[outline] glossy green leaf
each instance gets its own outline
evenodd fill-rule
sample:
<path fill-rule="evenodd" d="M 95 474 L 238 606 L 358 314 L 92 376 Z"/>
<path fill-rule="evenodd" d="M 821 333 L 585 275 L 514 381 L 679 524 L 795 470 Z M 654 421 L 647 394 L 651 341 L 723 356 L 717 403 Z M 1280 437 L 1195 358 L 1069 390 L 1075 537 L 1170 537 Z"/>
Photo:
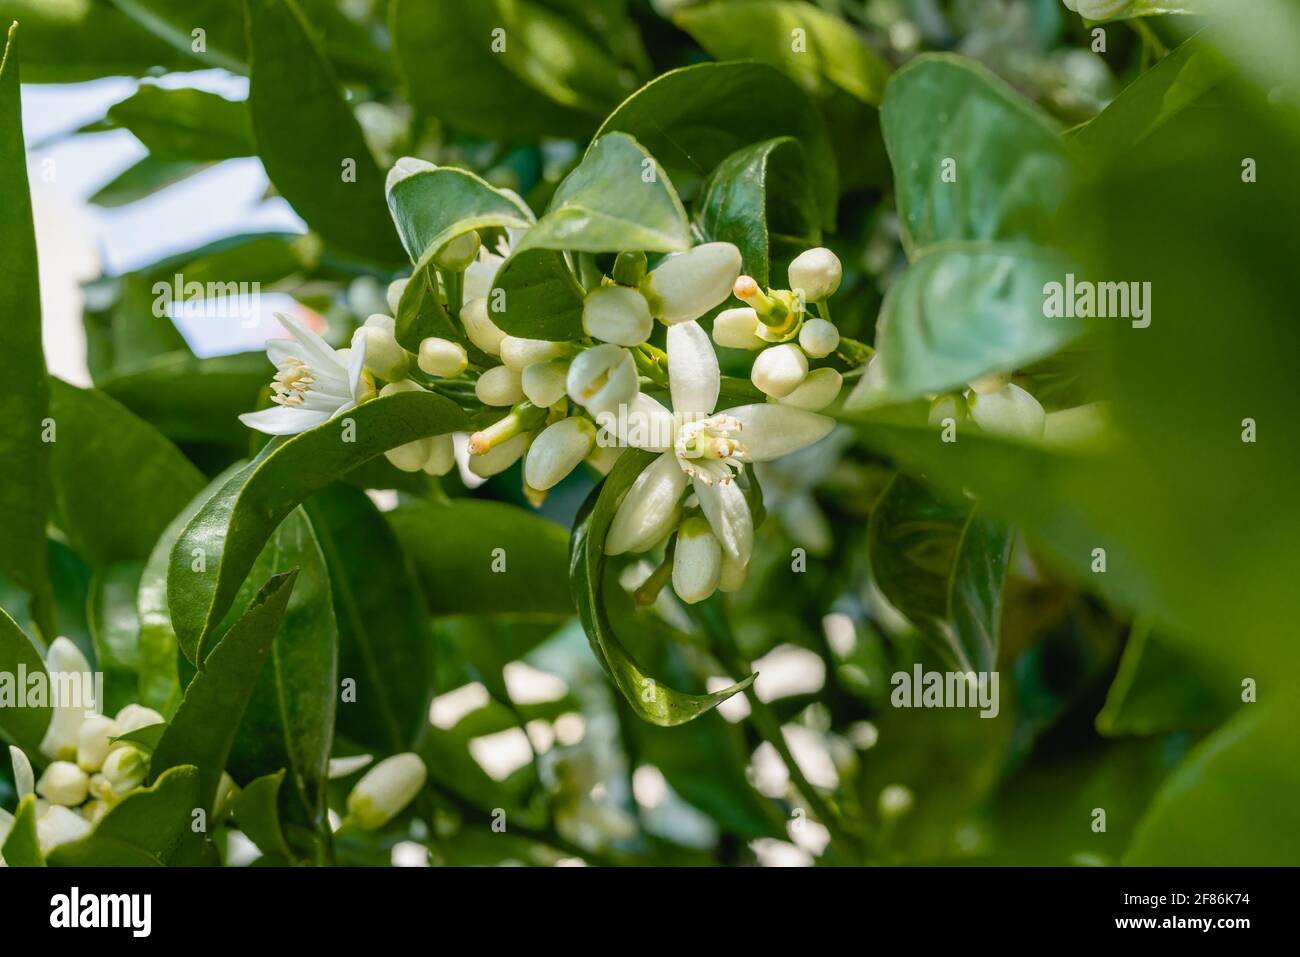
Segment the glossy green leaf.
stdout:
<path fill-rule="evenodd" d="M 100 703 L 107 714 L 116 714 L 123 706 L 138 701 L 137 687 L 140 653 L 139 641 L 140 623 L 136 606 L 136 596 L 143 568 L 141 562 L 127 562 L 105 566 L 96 570 L 91 581 L 88 603 L 88 617 L 94 645 L 96 669 L 104 674 L 104 702 Z"/>
<path fill-rule="evenodd" d="M 231 811 L 240 830 L 254 843 L 267 859 L 280 863 L 289 863 L 294 857 L 284 837 L 279 816 L 279 802 L 281 789 L 285 776 L 284 770 L 256 778 L 242 789 L 232 804 Z"/>
<path fill-rule="evenodd" d="M 570 543 L 570 584 L 581 622 L 594 652 L 608 675 L 638 717 L 655 725 L 668 726 L 683 724 L 711 710 L 723 701 L 753 684 L 754 674 L 727 688 L 705 695 L 693 695 L 671 689 L 647 674 L 619 641 L 606 609 L 604 595 L 606 561 L 603 545 L 618 507 L 636 478 L 652 459 L 652 454 L 630 449 L 625 451 L 607 477 L 589 496 L 575 523 Z"/>
<path fill-rule="evenodd" d="M 905 249 L 913 256 L 936 242 L 962 240 L 1047 240 L 1053 219 L 1070 185 L 1072 165 L 1055 122 L 1045 112 L 970 59 L 944 54 L 923 54 L 913 60 L 892 79 L 881 108 L 881 121 L 895 176 L 898 211 Z"/>
<path fill-rule="evenodd" d="M 1300 805 L 1293 799 L 1300 785 L 1300 737 L 1295 733 L 1297 716 L 1293 702 L 1279 698 L 1272 702 L 1244 705 L 1242 713 L 1202 742 L 1162 787 L 1139 826 L 1123 862 L 1132 866 L 1295 866 L 1300 863 Z"/>
<path fill-rule="evenodd" d="M 167 722 L 157 722 L 111 738 L 113 742 L 123 741 L 133 743 L 147 752 L 152 753 L 165 733 L 168 727 Z"/>
<path fill-rule="evenodd" d="M 151 787 L 134 791 L 120 800 L 97 825 L 93 832 L 80 840 L 58 846 L 49 854 L 48 861 L 52 866 L 93 867 L 164 866 L 194 834 L 191 828 L 193 810 L 199 806 L 199 773 L 193 766 L 179 766 L 166 771 Z"/>
<path fill-rule="evenodd" d="M 898 400 L 960 387 L 981 376 L 1020 368 L 1057 351 L 1084 333 L 1088 320 L 1047 317 L 1045 286 L 1054 282 L 1063 285 L 1075 267 L 1067 256 L 1044 247 L 1004 243 L 955 243 L 930 247 L 889 290 L 878 319 L 877 338 L 885 393 Z"/>
<path fill-rule="evenodd" d="M 46 522 L 50 496 L 48 469 L 51 446 L 42 438 L 49 400 L 41 338 L 41 318 L 36 251 L 22 127 L 17 31 L 11 29 L 0 66 L 0 209 L 5 210 L 6 227 L 0 231 L 0 314 L 3 318 L 3 335 L 0 339 L 0 372 L 6 384 L 0 395 L 0 416 L 6 424 L 0 435 L 0 531 L 0 574 L 12 578 L 35 596 L 34 613 L 42 629 L 53 629 L 46 559 Z"/>
<path fill-rule="evenodd" d="M 57 440 L 52 445 L 51 468 L 55 519 L 77 553 L 93 565 L 145 560 L 168 523 L 204 485 L 203 475 L 160 433 L 99 391 L 80 389 L 51 379 L 51 410 L 57 429 Z"/>
<path fill-rule="evenodd" d="M 937 497 L 925 484 L 901 474 L 890 483 L 873 510 L 869 530 L 868 546 L 873 576 L 885 597 L 930 639 L 956 671 L 985 673 L 994 670 L 997 662 L 1003 589 L 1012 540 L 1008 529 L 987 519 L 967 503 L 955 504 Z"/>
<path fill-rule="evenodd" d="M 420 343 L 427 337 L 443 338 L 460 343 L 473 356 L 483 356 L 468 340 L 461 325 L 452 319 L 443 301 L 443 293 L 433 266 L 425 266 L 414 271 L 404 289 L 397 310 L 395 332 L 396 338 L 408 351 L 418 354 Z"/>
<path fill-rule="evenodd" d="M 7 867 L 46 867 L 44 858 L 40 851 L 37 828 L 36 795 L 28 795 L 21 800 L 15 812 L 11 828 L 0 849 L 0 858 Z"/>
<path fill-rule="evenodd" d="M 435 169 L 417 172 L 400 180 L 388 191 L 387 202 L 398 233 L 411 261 L 417 264 L 417 270 L 428 264 L 436 253 L 450 240 L 469 231 L 491 227 L 527 228 L 533 221 L 532 213 L 521 200 L 498 190 L 470 171 L 443 166 Z"/>
<path fill-rule="evenodd" d="M 411 559 L 431 611 L 435 614 L 505 614 L 522 613 L 567 616 L 574 610 L 565 576 L 567 535 L 562 527 L 521 508 L 496 502 L 454 498 L 446 504 L 413 503 L 400 506 L 385 515 Z"/>
<path fill-rule="evenodd" d="M 823 227 L 833 228 L 838 194 L 834 158 L 825 126 L 809 99 L 796 83 L 776 69 L 760 62 L 703 63 L 669 71 L 648 83 L 622 103 L 604 122 L 596 137 L 618 130 L 630 134 L 663 166 L 681 191 L 700 183 L 724 159 L 745 145 L 787 135 L 798 139 L 807 153 L 809 164 L 818 174 L 815 183 Z M 753 104 L 761 104 L 763 123 L 754 123 Z"/>
<path fill-rule="evenodd" d="M 744 273 L 755 278 L 761 287 L 768 288 L 772 260 L 789 260 L 805 249 L 819 245 L 821 237 L 812 172 L 808 169 L 804 151 L 797 140 L 787 136 L 746 146 L 721 162 L 707 181 L 698 204 L 700 225 L 707 240 L 731 242 L 741 250 Z"/>
<path fill-rule="evenodd" d="M 407 750 L 426 721 L 433 677 L 429 615 L 408 553 L 377 508 L 362 491 L 336 484 L 315 495 L 306 506 L 329 568 L 335 612 L 339 630 L 339 674 L 355 682 L 355 699 L 339 704 L 338 733 L 360 746 L 386 753 Z M 424 549 L 455 557 L 456 542 L 445 537 L 453 526 L 449 524 L 436 530 Z"/>
<path fill-rule="evenodd" d="M 156 296 L 163 291 L 154 284 L 161 282 L 171 287 L 173 299 L 185 297 L 184 283 L 223 283 L 223 293 L 233 296 L 238 294 L 238 288 L 231 289 L 224 284 L 261 282 L 262 286 L 269 286 L 310 267 L 314 252 L 309 238 L 299 234 L 280 232 L 254 232 L 224 237 L 192 249 L 170 255 L 133 273 L 145 280 Z M 175 289 L 178 273 L 182 280 L 181 297 L 177 296 Z"/>
<path fill-rule="evenodd" d="M 1098 731 L 1107 736 L 1134 734 L 1147 735 L 1176 731 L 1209 729 L 1222 721 L 1241 706 L 1241 683 L 1236 677 L 1197 658 L 1195 647 L 1169 638 L 1144 620 L 1134 625 L 1104 705 L 1096 720 Z"/>
<path fill-rule="evenodd" d="M 199 511 L 183 531 L 172 552 L 168 578 L 168 605 L 181 647 L 190 661 L 201 662 L 206 653 L 206 641 L 229 608 L 241 583 L 277 525 L 295 506 L 360 464 L 392 448 L 423 438 L 469 427 L 463 412 L 450 400 L 427 392 L 399 394 L 377 399 L 306 432 L 269 443 L 249 466 L 231 478 Z M 202 571 L 194 571 L 196 557 L 203 556 Z"/>
<path fill-rule="evenodd" d="M 0 608 L 0 674 L 6 675 L 6 684 L 10 684 L 6 697 L 11 693 L 17 695 L 20 689 L 15 685 L 20 668 L 27 674 L 38 674 L 46 671 L 41 652 L 28 636 L 4 610 Z M 18 707 L 9 704 L 0 708 L 0 737 L 33 754 L 38 753 L 52 714 L 50 706 L 38 707 L 34 706 Z"/>
<path fill-rule="evenodd" d="M 250 85 L 248 103 L 261 159 L 274 186 L 308 224 L 326 240 L 367 260 L 398 264 L 403 258 L 383 202 L 383 175 L 372 157 L 360 128 L 315 37 L 294 0 L 245 0 L 248 22 Z"/>
<path fill-rule="evenodd" d="M 634 87 L 631 71 L 621 70 L 594 41 L 534 0 L 490 0 L 469 4 L 454 0 L 396 0 L 391 4 L 390 27 L 413 104 L 453 126 L 477 135 L 526 140 L 555 135 L 579 137 L 590 131 L 603 114 Z"/>
<path fill-rule="evenodd" d="M 195 60 L 156 40 L 111 4 L 78 0 L 0 0 L 0 22 L 7 28 L 12 21 L 20 22 L 25 64 L 24 71 L 26 82 L 53 83 L 72 83 L 108 76 L 141 76 L 160 66 L 172 70 L 192 69 L 196 64 Z"/>
<path fill-rule="evenodd" d="M 615 131 L 600 137 L 592 143 L 580 164 L 560 183 L 544 216 L 515 244 L 515 253 L 533 249 L 558 249 L 588 252 L 617 252 L 627 250 L 654 252 L 683 251 L 693 244 L 684 208 L 665 172 L 633 137 Z"/>
<path fill-rule="evenodd" d="M 240 725 L 289 602 L 298 573 L 290 571 L 270 579 L 257 594 L 247 610 L 210 653 L 205 670 L 194 675 L 179 706 L 153 752 L 149 774 L 155 777 L 173 766 L 194 765 L 199 771 L 199 805 L 211 813 L 218 786 Z"/>
<path fill-rule="evenodd" d="M 210 168 L 211 163 L 191 160 L 167 160 L 146 156 L 114 177 L 89 198 L 89 202 L 105 208 L 118 208 L 150 196 L 168 187 L 181 182 Z"/>
<path fill-rule="evenodd" d="M 127 129 L 139 139 L 152 155 L 160 159 L 212 161 L 254 155 L 256 151 L 247 105 L 210 92 L 194 89 L 167 89 L 152 85 L 142 85 L 132 95 L 108 108 L 107 119 L 115 126 Z"/>
<path fill-rule="evenodd" d="M 514 336 L 558 341 L 575 339 L 583 336 L 582 315 L 585 292 L 562 253 L 556 250 L 534 249 L 514 254 L 499 268 L 488 303 L 491 319 L 500 329 Z"/>
<path fill-rule="evenodd" d="M 157 298 L 139 277 L 127 277 L 119 284 L 120 294 L 111 308 L 101 313 L 87 309 L 82 318 L 87 342 L 87 364 L 97 387 L 107 378 L 128 373 L 166 354 L 192 355 L 185 340 L 169 316 L 157 307 Z"/>
<path fill-rule="evenodd" d="M 873 51 L 846 21 L 809 3 L 780 0 L 730 0 L 726 2 L 689 6 L 674 12 L 673 20 L 718 60 L 754 59 L 774 66 L 798 82 L 802 88 L 819 97 L 829 97 L 837 87 L 865 103 L 878 105 L 890 75 L 889 64 Z"/>

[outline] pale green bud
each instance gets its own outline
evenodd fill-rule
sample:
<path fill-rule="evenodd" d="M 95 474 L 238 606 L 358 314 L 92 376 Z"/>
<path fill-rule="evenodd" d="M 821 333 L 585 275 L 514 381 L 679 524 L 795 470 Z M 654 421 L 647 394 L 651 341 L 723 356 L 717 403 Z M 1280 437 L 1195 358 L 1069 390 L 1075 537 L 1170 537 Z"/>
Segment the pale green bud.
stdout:
<path fill-rule="evenodd" d="M 705 519 L 695 516 L 683 522 L 677 536 L 673 562 L 672 580 L 674 590 L 680 599 L 688 604 L 694 604 L 709 598 L 716 590 L 720 580 L 722 561 L 721 545 Z"/>
<path fill-rule="evenodd" d="M 838 290 L 842 277 L 842 266 L 837 256 L 827 248 L 819 247 L 802 252 L 790 265 L 788 275 L 791 290 L 801 294 L 806 302 L 815 302 L 827 299 Z"/>
<path fill-rule="evenodd" d="M 545 340 L 524 338 L 507 335 L 500 342 L 500 356 L 504 364 L 509 368 L 520 373 L 529 366 L 537 363 L 549 361 L 565 354 L 569 348 L 566 343 Z"/>
<path fill-rule="evenodd" d="M 348 816 L 363 830 L 375 830 L 387 824 L 415 798 L 425 783 L 427 775 L 425 767 L 418 755 L 408 752 L 389 757 L 378 763 L 363 776 L 349 795 L 347 801 Z"/>
<path fill-rule="evenodd" d="M 434 265 L 441 270 L 453 272 L 464 272 L 477 256 L 482 243 L 476 231 L 471 231 L 451 240 L 441 248 L 433 258 Z"/>
<path fill-rule="evenodd" d="M 487 298 L 475 298 L 467 301 L 461 311 L 460 318 L 470 341 L 480 350 L 494 356 L 499 356 L 502 342 L 506 334 L 494 324 L 489 316 Z"/>
<path fill-rule="evenodd" d="M 657 306 L 657 317 L 667 325 L 698 319 L 727 298 L 740 272 L 742 261 L 740 251 L 731 243 L 715 242 L 697 246 L 685 252 L 667 256 L 650 272 L 645 280 L 649 301 Z"/>
<path fill-rule="evenodd" d="M 390 312 L 395 317 L 398 313 L 399 307 L 401 299 L 410 280 L 408 278 L 396 279 L 388 285 L 386 291 L 386 302 Z"/>
<path fill-rule="evenodd" d="M 561 400 L 566 394 L 569 363 L 567 359 L 559 358 L 548 362 L 532 364 L 523 371 L 521 383 L 523 392 L 529 401 L 539 408 L 548 408 Z"/>
<path fill-rule="evenodd" d="M 767 395 L 782 399 L 789 395 L 804 381 L 808 374 L 808 364 L 806 355 L 794 344 L 783 344 L 766 349 L 756 357 L 751 373 L 751 379 L 754 385 Z"/>
<path fill-rule="evenodd" d="M 799 333 L 799 344 L 807 355 L 813 358 L 823 358 L 834 352 L 839 347 L 840 336 L 838 330 L 832 323 L 820 318 L 815 318 L 804 321 Z"/>
<path fill-rule="evenodd" d="M 115 721 L 101 714 L 93 714 L 86 717 L 78 732 L 77 753 L 77 765 L 87 772 L 99 771 L 113 744 L 110 739 L 121 734 Z"/>
<path fill-rule="evenodd" d="M 118 735 L 124 735 L 142 728 L 164 723 L 164 718 L 157 710 L 138 704 L 133 703 L 125 706 L 119 711 L 114 720 L 118 728 Z"/>
<path fill-rule="evenodd" d="M 785 397 L 775 400 L 781 404 L 818 412 L 836 400 L 842 387 L 843 377 L 836 369 L 825 367 L 811 371 L 799 385 Z"/>
<path fill-rule="evenodd" d="M 972 394 L 968 400 L 970 414 L 977 424 L 986 432 L 1020 438 L 1038 438 L 1043 434 L 1045 419 L 1044 409 L 1033 396 L 1013 383 L 996 392 L 984 395 Z"/>
<path fill-rule="evenodd" d="M 969 389 L 980 395 L 987 395 L 1001 391 L 1011 382 L 1011 376 L 1008 372 L 984 376 L 968 382 Z"/>
<path fill-rule="evenodd" d="M 431 439 L 423 438 L 385 451 L 385 458 L 400 471 L 411 473 L 421 471 L 431 452 Z M 403 393 L 425 391 L 422 387 L 408 379 L 403 379 L 384 385 L 379 394 L 381 398 Z"/>
<path fill-rule="evenodd" d="M 148 770 L 148 757 L 142 750 L 131 744 L 127 744 L 111 751 L 104 763 L 101 773 L 114 794 L 119 796 L 143 784 Z"/>
<path fill-rule="evenodd" d="M 481 478 L 488 478 L 506 470 L 518 461 L 527 452 L 531 437 L 529 433 L 520 433 L 491 448 L 483 454 L 471 455 L 468 462 L 470 471 Z"/>
<path fill-rule="evenodd" d="M 49 764 L 36 785 L 37 793 L 51 803 L 71 807 L 79 805 L 87 798 L 88 774 L 75 764 L 67 761 L 54 761 Z"/>
<path fill-rule="evenodd" d="M 485 405 L 497 407 L 512 406 L 521 401 L 523 397 L 521 373 L 507 366 L 503 365 L 486 370 L 475 383 L 475 395 Z"/>
<path fill-rule="evenodd" d="M 640 345 L 648 339 L 653 329 L 653 319 L 645 296 L 637 290 L 623 286 L 603 286 L 588 293 L 584 301 L 583 314 L 583 327 L 586 334 L 600 341 L 631 347 Z"/>
<path fill-rule="evenodd" d="M 423 471 L 427 474 L 435 476 L 442 476 L 448 474 L 456 465 L 453 437 L 449 432 L 429 438 L 430 450 L 427 458 L 423 466 Z"/>
<path fill-rule="evenodd" d="M 395 318 L 381 314 L 374 314 L 367 319 L 364 325 L 354 332 L 351 346 L 356 349 L 362 339 L 365 343 L 365 369 L 382 380 L 399 380 L 405 376 L 409 368 L 409 356 L 398 342 L 395 335 Z"/>
<path fill-rule="evenodd" d="M 594 443 L 596 427 L 590 420 L 582 417 L 570 417 L 550 425 L 539 434 L 530 447 L 525 465 L 525 479 L 529 486 L 540 491 L 548 490 L 557 484 L 573 470 L 589 453 Z"/>
<path fill-rule="evenodd" d="M 724 310 L 717 315 L 714 320 L 712 334 L 714 340 L 719 346 L 754 351 L 762 348 L 767 344 L 757 333 L 759 322 L 756 312 L 752 307 L 746 306 Z"/>
<path fill-rule="evenodd" d="M 466 350 L 458 343 L 442 338 L 430 337 L 423 340 L 420 344 L 417 364 L 422 371 L 432 376 L 450 378 L 460 375 L 466 369 L 468 362 Z"/>
<path fill-rule="evenodd" d="M 575 357 L 569 367 L 566 384 L 568 394 L 573 401 L 583 406 L 594 415 L 616 409 L 621 405 L 632 401 L 639 389 L 639 380 L 633 358 L 627 350 L 614 344 L 603 344 L 581 352 Z"/>

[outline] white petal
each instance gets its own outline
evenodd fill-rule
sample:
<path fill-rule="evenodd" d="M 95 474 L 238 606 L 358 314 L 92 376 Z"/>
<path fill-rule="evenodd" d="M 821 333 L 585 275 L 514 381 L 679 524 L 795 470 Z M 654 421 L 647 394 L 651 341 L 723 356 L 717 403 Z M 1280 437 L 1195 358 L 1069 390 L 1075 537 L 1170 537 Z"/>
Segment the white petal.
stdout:
<path fill-rule="evenodd" d="M 753 404 L 727 410 L 727 413 L 744 423 L 740 439 L 746 450 L 746 460 L 753 462 L 768 461 L 805 448 L 828 434 L 834 426 L 834 419 L 789 406 L 774 404 Z"/>
<path fill-rule="evenodd" d="M 346 374 L 349 393 L 354 401 L 360 400 L 362 377 L 365 365 L 367 348 L 365 339 L 364 336 L 349 352 Z"/>
<path fill-rule="evenodd" d="M 334 348 L 320 336 L 289 316 L 283 313 L 275 313 L 275 316 L 300 344 L 309 365 L 316 369 L 342 374 L 342 368 Z"/>
<path fill-rule="evenodd" d="M 619 406 L 614 410 L 596 414 L 597 423 L 615 437 L 619 444 L 652 451 L 664 451 L 672 447 L 676 432 L 676 419 L 660 402 L 642 393 L 637 393 L 631 402 Z"/>
<path fill-rule="evenodd" d="M 729 296 L 742 264 L 742 257 L 736 246 L 725 242 L 714 242 L 695 247 L 690 250 L 665 257 L 649 276 L 649 287 L 659 299 L 662 312 L 660 319 L 667 325 L 698 319 Z"/>
<path fill-rule="evenodd" d="M 328 412 L 278 406 L 240 415 L 238 420 L 246 426 L 269 435 L 291 435 L 305 431 L 329 420 L 332 416 Z"/>
<path fill-rule="evenodd" d="M 274 338 L 266 341 L 266 350 L 268 357 L 273 364 L 278 367 L 287 359 L 297 359 L 309 364 L 307 352 L 296 339 L 286 338 Z"/>
<path fill-rule="evenodd" d="M 613 555 L 647 550 L 667 535 L 676 522 L 679 502 L 686 487 L 686 477 L 672 453 L 665 453 L 649 465 L 635 480 L 615 515 L 606 540 L 606 553 Z"/>
<path fill-rule="evenodd" d="M 742 491 L 736 482 L 719 482 L 709 486 L 699 479 L 694 479 L 693 486 L 702 509 L 721 545 L 724 553 L 733 561 L 747 566 L 752 551 L 754 530 L 750 509 Z"/>
<path fill-rule="evenodd" d="M 670 326 L 667 330 L 668 367 L 673 410 L 678 413 L 708 414 L 714 410 L 720 389 L 720 371 L 715 350 L 707 334 L 695 320 Z"/>
<path fill-rule="evenodd" d="M 34 792 L 34 771 L 30 761 L 22 750 L 10 744 L 9 748 L 17 799 L 21 800 L 26 795 Z"/>
<path fill-rule="evenodd" d="M 463 303 L 476 299 L 487 299 L 493 286 L 497 272 L 505 260 L 501 257 L 481 250 L 478 258 L 466 269 L 464 277 L 464 290 Z"/>

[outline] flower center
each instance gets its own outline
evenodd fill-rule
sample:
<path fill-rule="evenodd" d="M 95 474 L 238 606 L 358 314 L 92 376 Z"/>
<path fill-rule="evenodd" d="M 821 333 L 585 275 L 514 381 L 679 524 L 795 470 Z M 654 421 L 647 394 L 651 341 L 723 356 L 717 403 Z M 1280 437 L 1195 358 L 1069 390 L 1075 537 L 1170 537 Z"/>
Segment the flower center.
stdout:
<path fill-rule="evenodd" d="M 315 380 L 312 370 L 300 357 L 288 357 L 278 364 L 279 370 L 271 383 L 272 401 L 282 406 L 293 407 L 302 405 Z"/>
<path fill-rule="evenodd" d="M 709 485 L 731 481 L 743 466 L 747 450 L 738 438 L 744 424 L 734 417 L 724 414 L 720 414 L 700 420 L 688 422 L 680 427 L 675 445 L 675 452 L 679 465 L 691 477 L 700 479 Z"/>

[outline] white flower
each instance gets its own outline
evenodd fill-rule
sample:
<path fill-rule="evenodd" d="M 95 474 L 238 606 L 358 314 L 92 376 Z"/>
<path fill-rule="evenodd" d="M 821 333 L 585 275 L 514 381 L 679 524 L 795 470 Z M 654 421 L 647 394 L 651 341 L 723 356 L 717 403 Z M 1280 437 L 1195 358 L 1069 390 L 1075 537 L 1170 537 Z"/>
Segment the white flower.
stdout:
<path fill-rule="evenodd" d="M 350 350 L 335 350 L 322 338 L 286 315 L 276 314 L 282 325 L 292 333 L 293 339 L 276 338 L 267 341 L 267 355 L 279 370 L 271 384 L 275 407 L 238 416 L 247 427 L 272 435 L 296 434 L 322 424 L 337 415 L 353 408 L 363 399 L 371 386 L 363 376 L 366 339 L 360 339 L 357 346 Z"/>
<path fill-rule="evenodd" d="M 113 795 L 119 796 L 143 784 L 148 768 L 148 758 L 142 750 L 131 744 L 126 744 L 111 751 L 104 763 L 102 771 L 96 777 L 102 777 Z M 104 794 L 91 792 L 94 797 L 102 798 Z"/>
<path fill-rule="evenodd" d="M 528 400 L 540 408 L 548 408 L 561 400 L 566 395 L 569 360 L 561 358 L 542 363 L 535 363 L 527 367 L 522 374 L 522 391 Z"/>
<path fill-rule="evenodd" d="M 571 472 L 590 452 L 595 440 L 596 427 L 589 419 L 575 416 L 563 419 L 550 425 L 539 434 L 529 449 L 525 465 L 525 480 L 530 487 L 542 491 L 550 489 Z"/>
<path fill-rule="evenodd" d="M 560 357 L 570 351 L 567 343 L 536 339 L 517 337 L 506 334 L 500 342 L 500 356 L 504 365 L 521 374 L 528 366 Z"/>
<path fill-rule="evenodd" d="M 742 257 L 737 247 L 730 243 L 715 242 L 697 246 L 685 252 L 667 256 L 646 276 L 643 286 L 658 318 L 667 326 L 698 319 L 727 298 L 741 269 Z"/>
<path fill-rule="evenodd" d="M 494 356 L 499 355 L 502 342 L 507 335 L 494 324 L 489 316 L 487 298 L 477 297 L 466 302 L 462 309 L 460 317 L 468 337 L 475 346 L 484 352 Z M 489 291 L 491 282 L 489 278 L 488 283 Z"/>
<path fill-rule="evenodd" d="M 623 286 L 611 285 L 594 289 L 585 297 L 583 309 L 583 328 L 587 335 L 601 341 L 629 347 L 639 346 L 648 339 L 653 329 L 653 320 L 647 300 L 639 290 Z"/>
<path fill-rule="evenodd" d="M 124 706 L 113 719 L 118 727 L 117 735 L 124 735 L 140 729 L 164 723 L 165 719 L 159 712 L 151 708 L 135 703 Z"/>
<path fill-rule="evenodd" d="M 594 415 L 630 403 L 638 393 L 639 379 L 633 358 L 627 350 L 614 344 L 603 344 L 580 352 L 572 361 L 567 372 L 566 385 L 569 397 Z"/>
<path fill-rule="evenodd" d="M 809 372 L 807 358 L 798 346 L 788 343 L 766 349 L 755 358 L 751 373 L 751 380 L 756 387 L 769 396 L 783 398 L 789 395 L 803 383 Z"/>
<path fill-rule="evenodd" d="M 52 678 L 51 686 L 56 687 L 59 683 L 54 680 L 57 675 L 76 675 L 76 685 L 82 689 L 83 700 L 54 707 L 50 722 L 40 746 L 41 752 L 50 759 L 73 761 L 76 757 L 78 733 L 82 723 L 95 706 L 91 684 L 92 672 L 89 663 L 78 647 L 66 637 L 59 636 L 51 643 L 46 656 L 46 667 Z"/>
<path fill-rule="evenodd" d="M 468 460 L 468 466 L 471 472 L 481 478 L 487 478 L 500 473 L 511 467 L 527 452 L 532 437 L 531 433 L 523 432 L 508 439 L 480 454 L 472 454 Z"/>
<path fill-rule="evenodd" d="M 804 321 L 799 333 L 799 344 L 807 355 L 813 358 L 825 358 L 839 347 L 840 336 L 837 329 L 832 323 L 820 318 L 815 318 Z"/>
<path fill-rule="evenodd" d="M 349 817 L 363 830 L 374 830 L 386 824 L 413 800 L 425 783 L 427 771 L 418 755 L 408 752 L 391 756 L 378 763 L 365 774 L 349 794 L 347 804 Z"/>
<path fill-rule="evenodd" d="M 748 563 L 753 537 L 752 518 L 746 498 L 733 477 L 745 464 L 770 460 L 801 449 L 823 437 L 833 426 L 833 420 L 793 407 L 763 403 L 742 406 L 713 414 L 722 383 L 717 358 L 709 339 L 696 321 L 670 326 L 667 341 L 672 413 L 648 395 L 637 394 L 631 403 L 597 416 L 597 423 L 624 443 L 663 454 L 640 475 L 619 507 L 611 526 L 605 549 L 611 554 L 650 549 L 670 528 L 689 481 L 725 556 L 743 566 Z"/>
<path fill-rule="evenodd" d="M 788 275 L 791 290 L 801 294 L 805 302 L 819 302 L 828 298 L 838 290 L 842 276 L 842 267 L 838 257 L 828 249 L 820 247 L 807 250 L 794 259 L 789 268 Z"/>
<path fill-rule="evenodd" d="M 971 416 L 983 431 L 1019 438 L 1039 438 L 1044 432 L 1045 414 L 1041 404 L 1030 394 L 1014 384 L 1009 384 L 998 392 L 983 394 L 973 393 L 968 399 L 968 405 Z"/>

